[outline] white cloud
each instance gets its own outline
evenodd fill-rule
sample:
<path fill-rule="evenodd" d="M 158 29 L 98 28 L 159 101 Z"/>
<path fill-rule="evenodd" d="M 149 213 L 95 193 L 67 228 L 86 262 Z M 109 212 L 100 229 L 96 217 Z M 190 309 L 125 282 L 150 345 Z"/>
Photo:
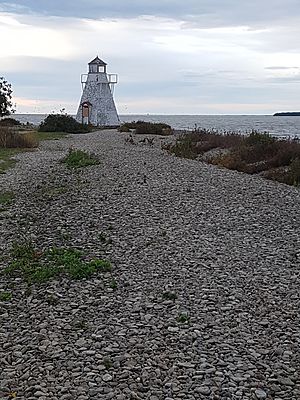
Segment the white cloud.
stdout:
<path fill-rule="evenodd" d="M 61 59 L 66 58 L 73 53 L 73 46 L 71 42 L 61 30 L 56 27 L 45 27 L 41 20 L 39 24 L 25 23 L 19 21 L 18 17 L 11 14 L 2 14 L 0 17 L 0 36 L 3 38 L 8 38 L 8 40 L 2 40 L 1 47 L 0 57 L 3 58 L 15 56 L 33 56 L 57 58 Z"/>

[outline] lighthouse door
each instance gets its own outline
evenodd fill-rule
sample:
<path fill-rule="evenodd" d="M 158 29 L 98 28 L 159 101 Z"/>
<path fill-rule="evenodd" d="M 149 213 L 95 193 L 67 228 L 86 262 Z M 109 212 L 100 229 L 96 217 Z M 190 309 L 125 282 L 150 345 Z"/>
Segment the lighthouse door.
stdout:
<path fill-rule="evenodd" d="M 89 124 L 90 122 L 90 114 L 91 104 L 87 102 L 82 104 L 82 123 L 85 124 Z"/>

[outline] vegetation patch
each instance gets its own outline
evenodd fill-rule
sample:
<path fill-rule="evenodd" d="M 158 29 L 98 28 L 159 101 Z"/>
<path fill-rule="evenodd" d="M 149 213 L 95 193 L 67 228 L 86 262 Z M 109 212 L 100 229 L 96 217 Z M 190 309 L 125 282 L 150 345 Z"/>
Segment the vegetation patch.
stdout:
<path fill-rule="evenodd" d="M 103 364 L 107 370 L 113 367 L 113 363 L 111 359 L 108 357 L 104 357 L 103 360 Z"/>
<path fill-rule="evenodd" d="M 4 207 L 9 206 L 13 201 L 15 197 L 14 193 L 9 191 L 5 191 L 7 192 L 0 192 L 0 211 L 2 207 Z"/>
<path fill-rule="evenodd" d="M 64 132 L 44 132 L 38 131 L 37 133 L 36 131 L 36 136 L 39 141 L 52 140 L 58 140 L 60 139 L 68 136 L 68 134 Z"/>
<path fill-rule="evenodd" d="M 73 168 L 78 168 L 95 165 L 99 164 L 99 160 L 97 156 L 94 154 L 86 152 L 82 150 L 70 149 L 67 155 L 63 160 L 63 162 L 67 164 L 68 167 Z"/>
<path fill-rule="evenodd" d="M 164 300 L 170 300 L 175 301 L 177 298 L 177 294 L 175 292 L 167 291 L 165 292 L 164 292 L 162 296 Z"/>
<path fill-rule="evenodd" d="M 21 122 L 15 119 L 10 117 L 7 117 L 0 120 L 0 126 L 21 126 L 22 124 Z"/>
<path fill-rule="evenodd" d="M 18 151 L 15 149 L 4 149 L 0 148 L 0 174 L 3 174 L 9 168 L 15 165 L 16 161 L 12 158 Z"/>
<path fill-rule="evenodd" d="M 73 279 L 80 279 L 89 278 L 97 272 L 104 272 L 111 271 L 111 265 L 109 261 L 100 259 L 94 259 L 86 261 L 82 252 L 76 249 L 68 248 L 51 248 L 43 252 L 37 251 L 31 242 L 13 245 L 12 254 L 13 260 L 9 266 L 4 270 L 4 274 L 11 276 L 20 276 L 29 284 L 37 284 L 46 282 L 52 278 L 58 278 L 62 276 L 67 276 Z"/>
<path fill-rule="evenodd" d="M 182 313 L 180 314 L 179 314 L 177 318 L 177 322 L 181 323 L 182 324 L 187 324 L 190 320 L 190 318 L 188 314 L 186 313 Z"/>
<path fill-rule="evenodd" d="M 68 192 L 68 188 L 67 187 L 63 185 L 53 186 L 46 186 L 45 184 L 45 186 L 38 190 L 37 190 L 35 194 L 36 194 L 38 198 L 42 198 L 46 200 L 50 200 L 60 196 Z"/>
<path fill-rule="evenodd" d="M 2 291 L 1 293 L 0 291 L 0 301 L 10 301 L 12 297 L 12 296 L 11 292 Z"/>
<path fill-rule="evenodd" d="M 161 135 L 168 136 L 166 135 L 171 135 L 173 132 L 170 125 L 163 123 L 157 123 L 141 121 L 136 121 L 138 122 L 132 121 L 134 122 L 127 122 L 123 124 L 119 127 L 119 131 L 122 132 L 129 132 L 133 129 L 136 134 L 146 134 Z"/>
<path fill-rule="evenodd" d="M 117 282 L 113 277 L 110 283 L 110 288 L 114 290 L 117 290 L 118 285 L 117 287 Z"/>
<path fill-rule="evenodd" d="M 183 134 L 177 139 L 175 144 L 166 144 L 163 148 L 177 156 L 193 159 L 203 155 L 209 151 L 215 149 L 226 149 L 226 153 L 211 155 L 206 161 L 210 163 L 249 174 L 260 174 L 266 178 L 276 180 L 291 185 L 299 186 L 300 182 L 300 145 L 297 141 L 279 140 L 271 136 L 267 133 L 260 133 L 256 131 L 252 131 L 248 136 L 230 132 L 208 131 L 210 130 L 200 129 L 192 132 Z"/>
<path fill-rule="evenodd" d="M 19 132 L 17 129 L 5 126 L 0 126 L 0 148 L 34 148 L 38 146 L 38 141 L 34 133 L 35 132 Z"/>
<path fill-rule="evenodd" d="M 9 191 L 5 191 L 7 192 L 0 192 L 0 212 L 4 211 L 8 210 L 7 209 L 12 203 L 15 197 L 14 193 Z"/>
<path fill-rule="evenodd" d="M 69 151 L 67 155 L 62 161 L 70 168 L 78 168 L 90 166 L 99 164 L 99 160 L 97 156 L 91 153 L 88 153 L 84 151 L 80 150 L 73 149 L 69 149 Z"/>
<path fill-rule="evenodd" d="M 91 127 L 83 124 L 78 123 L 74 118 L 68 115 L 64 114 L 49 114 L 45 119 L 40 125 L 39 130 L 41 132 L 53 132 L 76 133 L 86 133 L 91 131 Z"/>

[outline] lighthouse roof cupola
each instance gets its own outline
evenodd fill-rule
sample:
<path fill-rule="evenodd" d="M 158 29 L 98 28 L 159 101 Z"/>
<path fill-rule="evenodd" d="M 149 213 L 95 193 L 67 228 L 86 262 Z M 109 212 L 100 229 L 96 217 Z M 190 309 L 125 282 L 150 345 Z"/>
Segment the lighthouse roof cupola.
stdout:
<path fill-rule="evenodd" d="M 107 64 L 97 56 L 97 57 L 90 62 L 89 63 L 89 73 L 106 73 L 106 68 Z"/>

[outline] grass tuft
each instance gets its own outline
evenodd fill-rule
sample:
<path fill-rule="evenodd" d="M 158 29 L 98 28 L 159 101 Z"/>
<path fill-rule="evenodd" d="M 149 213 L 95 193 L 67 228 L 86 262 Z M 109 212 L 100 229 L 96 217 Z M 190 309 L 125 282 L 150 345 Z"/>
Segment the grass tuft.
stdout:
<path fill-rule="evenodd" d="M 88 278 L 100 271 L 111 271 L 111 265 L 109 261 L 105 260 L 95 259 L 91 261 L 84 261 L 82 252 L 76 249 L 55 248 L 51 248 L 44 252 L 37 252 L 31 242 L 27 243 L 14 245 L 12 251 L 13 261 L 3 272 L 10 276 L 21 276 L 28 284 L 43 283 L 48 281 L 52 278 L 57 278 L 60 276 L 67 276 L 73 279 L 81 279 Z"/>
<path fill-rule="evenodd" d="M 0 211 L 1 211 L 5 210 L 7 206 L 11 205 L 15 197 L 14 193 L 9 191 L 5 192 L 0 193 Z"/>
<path fill-rule="evenodd" d="M 99 160 L 97 156 L 93 154 L 80 150 L 70 149 L 67 155 L 62 161 L 70 168 L 78 168 L 90 166 L 99 164 Z"/>
<path fill-rule="evenodd" d="M 177 294 L 175 292 L 167 291 L 165 292 L 164 292 L 162 296 L 164 298 L 162 299 L 169 300 L 175 301 L 177 298 Z"/>
<path fill-rule="evenodd" d="M 189 315 L 185 314 L 187 313 L 182 313 L 180 314 L 179 314 L 177 318 L 177 322 L 184 324 L 187 324 L 188 323 L 190 319 Z"/>
<path fill-rule="evenodd" d="M 12 297 L 12 294 L 10 292 L 2 291 L 4 292 L 0 292 L 0 301 L 4 302 L 5 301 L 10 301 Z"/>

